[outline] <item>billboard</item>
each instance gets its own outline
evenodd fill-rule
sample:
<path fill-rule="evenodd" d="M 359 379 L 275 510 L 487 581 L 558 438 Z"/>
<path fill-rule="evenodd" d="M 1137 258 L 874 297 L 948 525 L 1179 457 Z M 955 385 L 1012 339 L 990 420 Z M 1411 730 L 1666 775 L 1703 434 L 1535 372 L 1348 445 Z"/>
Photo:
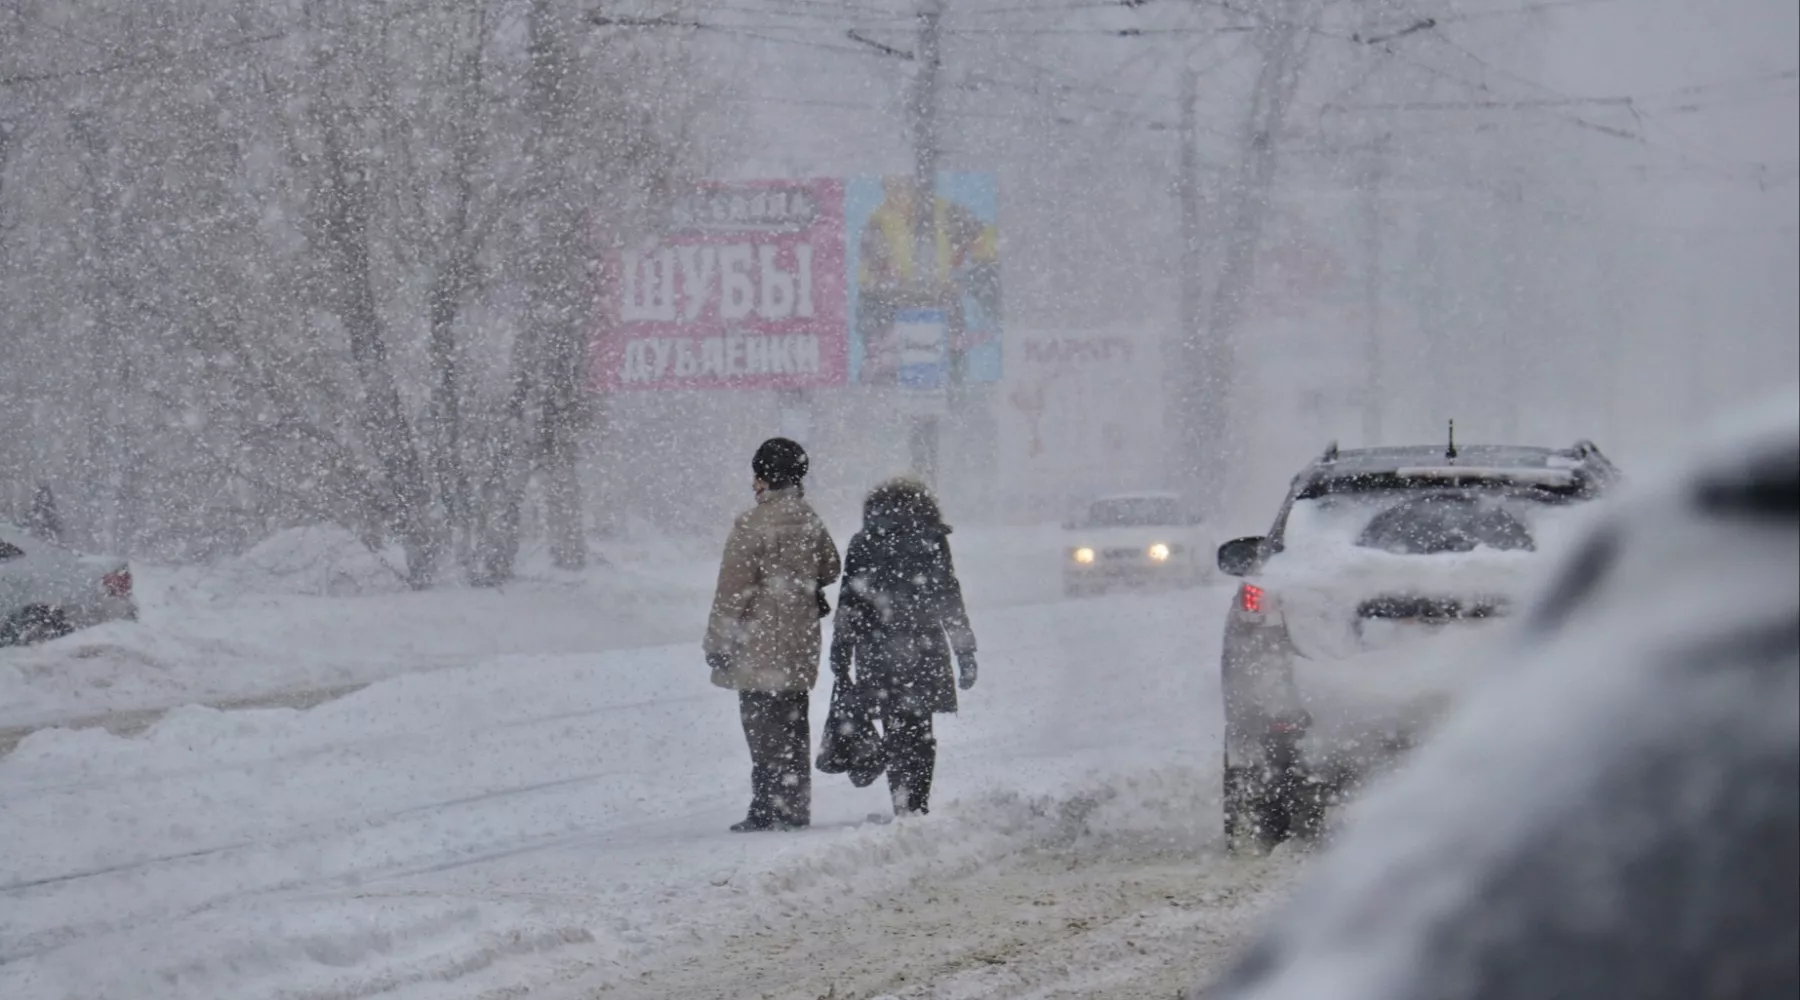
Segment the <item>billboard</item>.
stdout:
<path fill-rule="evenodd" d="M 677 389 L 794 389 L 862 384 L 936 390 L 958 376 L 968 382 L 998 382 L 1002 367 L 997 177 L 984 173 L 941 173 L 934 202 L 937 232 L 935 268 L 916 268 L 914 189 L 910 176 L 706 183 L 672 206 L 665 230 L 656 238 L 623 250 L 608 261 L 608 324 L 593 346 L 593 384 L 602 391 Z"/>
<path fill-rule="evenodd" d="M 602 390 L 735 388 L 790 389 L 843 384 L 847 371 L 842 182 L 822 179 L 704 184 L 672 206 L 668 225 L 659 238 L 624 250 L 609 262 L 611 328 L 594 346 L 594 379 Z"/>
<path fill-rule="evenodd" d="M 935 268 L 928 275 L 915 265 L 916 214 L 911 175 L 853 178 L 845 184 L 846 247 L 851 325 L 849 340 L 849 381 L 861 384 L 900 384 L 904 375 L 913 388 L 936 388 L 918 383 L 919 367 L 902 359 L 917 353 L 906 345 L 918 339 L 918 323 L 900 321 L 921 311 L 941 311 L 948 331 L 943 376 L 959 365 L 965 382 L 998 382 L 1002 367 L 998 181 L 993 173 L 945 173 L 939 174 L 934 205 L 936 228 Z"/>

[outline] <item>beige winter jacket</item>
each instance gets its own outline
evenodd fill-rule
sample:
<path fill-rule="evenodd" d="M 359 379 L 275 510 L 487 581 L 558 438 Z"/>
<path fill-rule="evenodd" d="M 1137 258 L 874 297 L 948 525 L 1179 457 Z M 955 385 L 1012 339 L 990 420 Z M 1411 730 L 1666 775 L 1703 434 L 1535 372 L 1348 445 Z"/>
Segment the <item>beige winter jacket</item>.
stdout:
<path fill-rule="evenodd" d="M 714 685 L 739 691 L 784 692 L 809 691 L 817 682 L 821 649 L 821 589 L 835 582 L 841 573 L 840 556 L 826 527 L 797 489 L 764 491 L 756 506 L 736 519 L 726 546 L 704 645 L 705 654 L 730 658 L 730 670 L 712 672 Z"/>

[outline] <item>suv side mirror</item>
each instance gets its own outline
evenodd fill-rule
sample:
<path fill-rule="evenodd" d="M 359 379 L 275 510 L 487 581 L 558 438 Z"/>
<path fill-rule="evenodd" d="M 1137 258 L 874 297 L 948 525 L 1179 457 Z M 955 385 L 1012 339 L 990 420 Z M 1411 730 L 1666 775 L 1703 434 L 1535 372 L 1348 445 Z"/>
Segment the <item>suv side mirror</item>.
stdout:
<path fill-rule="evenodd" d="M 1217 565 L 1222 572 L 1231 576 L 1245 576 L 1254 571 L 1262 560 L 1263 549 L 1266 539 L 1262 536 L 1250 536 L 1231 540 L 1220 546 L 1217 552 Z"/>

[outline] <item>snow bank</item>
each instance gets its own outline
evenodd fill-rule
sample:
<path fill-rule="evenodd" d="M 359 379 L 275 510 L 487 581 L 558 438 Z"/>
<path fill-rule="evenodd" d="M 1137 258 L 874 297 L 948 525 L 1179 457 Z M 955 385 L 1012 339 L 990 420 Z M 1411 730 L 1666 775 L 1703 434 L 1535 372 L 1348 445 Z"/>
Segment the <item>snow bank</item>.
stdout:
<path fill-rule="evenodd" d="M 223 595 L 260 594 L 285 594 L 319 596 L 348 596 L 404 590 L 404 556 L 396 550 L 372 551 L 351 533 L 333 525 L 316 525 L 282 530 L 239 555 L 222 561 L 211 568 L 207 583 Z"/>
<path fill-rule="evenodd" d="M 147 706 L 177 704 L 193 696 L 196 677 L 226 674 L 246 683 L 257 678 L 253 647 L 223 639 L 159 630 L 133 622 L 104 624 L 40 646 L 0 649 L 0 727 L 50 720 L 85 719 Z"/>
<path fill-rule="evenodd" d="M 396 556 L 371 554 L 352 537 L 336 528 L 306 528 L 283 533 L 241 557 L 208 568 L 134 565 L 142 621 L 94 628 L 39 647 L 0 649 L 0 729 L 167 708 L 190 702 L 230 703 L 361 684 L 419 670 L 465 666 L 498 656 L 581 652 L 698 641 L 717 576 L 717 546 L 706 540 L 676 539 L 645 528 L 608 542 L 601 560 L 574 574 L 553 569 L 545 552 L 523 553 L 519 578 L 503 588 L 476 588 L 447 584 L 421 594 L 407 591 L 389 566 Z M 1054 529 L 981 530 L 954 535 L 958 562 L 970 603 L 977 610 L 1059 600 L 1060 542 Z"/>

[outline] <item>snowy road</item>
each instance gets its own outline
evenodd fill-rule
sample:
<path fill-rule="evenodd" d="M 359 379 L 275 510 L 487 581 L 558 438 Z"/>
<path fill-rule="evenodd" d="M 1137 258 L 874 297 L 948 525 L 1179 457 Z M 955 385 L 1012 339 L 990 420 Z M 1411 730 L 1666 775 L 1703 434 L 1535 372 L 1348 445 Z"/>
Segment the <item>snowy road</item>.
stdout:
<path fill-rule="evenodd" d="M 862 820 L 885 807 L 885 792 L 818 774 L 814 829 L 794 835 L 732 836 L 723 827 L 741 815 L 748 771 L 733 698 L 710 687 L 692 644 L 584 654 L 518 655 L 394 678 L 306 711 L 177 709 L 132 739 L 93 730 L 36 732 L 0 764 L 0 994 L 9 997 L 483 997 L 822 996 L 1170 996 L 1230 945 L 1285 875 L 1215 855 L 1218 701 L 1212 659 L 1225 592 L 1212 590 L 981 611 L 984 677 L 959 716 L 943 719 L 939 799 L 931 817 L 884 826 Z"/>

